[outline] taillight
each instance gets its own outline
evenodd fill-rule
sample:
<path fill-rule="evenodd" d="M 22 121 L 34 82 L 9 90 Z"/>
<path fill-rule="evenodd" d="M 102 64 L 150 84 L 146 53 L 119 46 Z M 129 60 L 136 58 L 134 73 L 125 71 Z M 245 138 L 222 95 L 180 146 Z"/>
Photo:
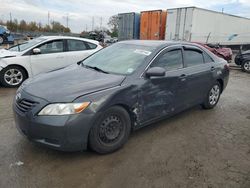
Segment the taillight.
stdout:
<path fill-rule="evenodd" d="M 224 66 L 225 69 L 229 70 L 230 68 L 230 66 L 227 62 Z"/>

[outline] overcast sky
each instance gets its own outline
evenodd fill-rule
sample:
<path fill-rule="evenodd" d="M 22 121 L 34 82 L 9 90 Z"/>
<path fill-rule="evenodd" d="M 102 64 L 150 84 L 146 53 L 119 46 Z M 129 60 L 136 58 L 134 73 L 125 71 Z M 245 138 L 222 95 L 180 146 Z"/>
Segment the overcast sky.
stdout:
<path fill-rule="evenodd" d="M 100 27 L 101 23 L 101 16 L 102 18 L 102 25 L 107 27 L 108 18 L 113 15 L 126 12 L 139 12 L 145 10 L 164 9 L 188 6 L 194 6 L 220 11 L 224 8 L 224 12 L 241 16 L 250 17 L 250 0 L 124 0 L 120 1 L 116 0 L 1 0 L 0 9 L 0 19 L 5 21 L 10 19 L 10 11 L 13 19 L 17 18 L 19 21 L 23 19 L 27 21 L 35 21 L 40 22 L 43 24 L 47 24 L 48 16 L 48 10 L 50 13 L 50 20 L 60 21 L 64 25 L 66 26 L 66 17 L 69 16 L 69 26 L 73 32 L 80 32 L 87 29 L 92 30 L 92 19 L 94 16 L 94 23 L 95 27 Z"/>

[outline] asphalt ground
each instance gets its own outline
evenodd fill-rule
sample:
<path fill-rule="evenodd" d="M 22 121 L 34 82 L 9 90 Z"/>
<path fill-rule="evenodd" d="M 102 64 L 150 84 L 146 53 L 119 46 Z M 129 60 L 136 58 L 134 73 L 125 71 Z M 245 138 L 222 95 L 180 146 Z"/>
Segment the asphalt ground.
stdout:
<path fill-rule="evenodd" d="M 231 73 L 229 83 L 216 108 L 212 110 L 204 110 L 198 106 L 177 115 L 169 119 L 156 123 L 132 133 L 128 142 L 120 151 L 107 155 L 99 155 L 91 151 L 68 153 L 56 151 L 35 145 L 31 143 L 17 131 L 13 119 L 12 102 L 16 89 L 0 88 L 0 187 L 4 188 L 11 187 L 66 187 L 107 188 L 140 187 L 144 188 L 151 187 L 190 188 L 250 188 L 250 74 L 244 73 L 234 67 Z"/>

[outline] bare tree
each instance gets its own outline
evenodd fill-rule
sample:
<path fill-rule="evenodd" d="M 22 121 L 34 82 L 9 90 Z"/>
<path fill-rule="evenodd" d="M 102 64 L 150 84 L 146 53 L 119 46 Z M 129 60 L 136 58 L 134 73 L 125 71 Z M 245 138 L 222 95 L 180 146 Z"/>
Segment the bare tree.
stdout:
<path fill-rule="evenodd" d="M 114 15 L 110 17 L 108 23 L 108 24 L 111 29 L 112 33 L 111 32 L 112 37 L 117 37 L 118 35 L 118 25 L 119 19 L 118 15 Z"/>

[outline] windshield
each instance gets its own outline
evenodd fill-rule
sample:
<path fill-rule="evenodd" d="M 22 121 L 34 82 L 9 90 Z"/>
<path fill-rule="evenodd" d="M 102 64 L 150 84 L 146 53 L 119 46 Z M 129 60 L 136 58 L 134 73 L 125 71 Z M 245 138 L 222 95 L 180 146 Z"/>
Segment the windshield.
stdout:
<path fill-rule="evenodd" d="M 18 44 L 9 48 L 8 50 L 11 51 L 19 51 L 21 52 L 28 49 L 41 42 L 47 40 L 43 38 L 37 38 L 32 40 L 19 44 Z"/>
<path fill-rule="evenodd" d="M 91 56 L 82 62 L 86 67 L 94 67 L 100 69 L 105 72 L 110 73 L 126 75 L 132 74 L 145 60 L 151 53 L 155 48 L 153 47 L 137 45 L 118 43 L 106 48 Z"/>

